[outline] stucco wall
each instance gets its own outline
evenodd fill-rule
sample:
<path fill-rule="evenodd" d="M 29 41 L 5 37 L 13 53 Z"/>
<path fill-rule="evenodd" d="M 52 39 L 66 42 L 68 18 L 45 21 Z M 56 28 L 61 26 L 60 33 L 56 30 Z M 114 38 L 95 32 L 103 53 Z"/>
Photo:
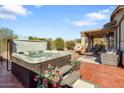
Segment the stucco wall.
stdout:
<path fill-rule="evenodd" d="M 121 24 L 121 50 L 124 51 L 124 18 Z"/>
<path fill-rule="evenodd" d="M 114 32 L 114 49 L 116 49 L 116 29 Z"/>
<path fill-rule="evenodd" d="M 120 41 L 121 45 L 120 44 L 121 47 L 121 51 L 124 51 L 124 18 L 121 24 L 121 43 Z M 124 13 L 124 9 L 122 10 L 116 14 L 115 18 L 113 19 L 118 21 L 116 22 L 119 22 L 122 17 Z M 119 26 L 117 29 L 117 49 L 119 49 L 119 37 L 120 39 L 119 34 Z"/>
<path fill-rule="evenodd" d="M 124 51 L 124 42 L 121 42 L 121 51 Z"/>
<path fill-rule="evenodd" d="M 117 29 L 117 49 L 119 49 L 119 26 Z"/>

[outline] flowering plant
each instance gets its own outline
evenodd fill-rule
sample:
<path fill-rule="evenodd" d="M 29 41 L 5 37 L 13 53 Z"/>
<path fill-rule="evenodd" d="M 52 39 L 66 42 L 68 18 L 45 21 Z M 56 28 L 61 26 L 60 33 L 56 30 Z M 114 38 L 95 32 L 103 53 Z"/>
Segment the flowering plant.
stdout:
<path fill-rule="evenodd" d="M 73 65 L 73 70 L 79 70 L 80 65 L 80 61 L 76 60 L 76 61 L 71 62 L 72 67 Z"/>
<path fill-rule="evenodd" d="M 37 83 L 38 81 L 37 87 L 45 87 L 46 88 L 51 87 L 58 88 L 56 87 L 61 87 L 59 84 L 63 77 L 62 76 L 61 72 L 59 72 L 58 67 L 53 66 L 50 64 L 48 64 L 48 70 L 46 70 L 41 74 L 36 75 L 34 79 Z"/>

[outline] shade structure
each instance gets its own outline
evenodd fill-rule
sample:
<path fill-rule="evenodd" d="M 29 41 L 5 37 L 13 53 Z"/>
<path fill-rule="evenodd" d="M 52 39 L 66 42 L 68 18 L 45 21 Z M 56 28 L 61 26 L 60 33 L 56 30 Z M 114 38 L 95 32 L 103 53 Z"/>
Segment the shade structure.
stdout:
<path fill-rule="evenodd" d="M 84 31 L 80 33 L 83 34 L 84 34 L 88 37 L 99 38 L 103 37 L 106 33 L 110 33 L 108 34 L 113 35 L 114 34 L 114 30 L 104 29 L 96 29 L 98 30 L 94 30 Z"/>

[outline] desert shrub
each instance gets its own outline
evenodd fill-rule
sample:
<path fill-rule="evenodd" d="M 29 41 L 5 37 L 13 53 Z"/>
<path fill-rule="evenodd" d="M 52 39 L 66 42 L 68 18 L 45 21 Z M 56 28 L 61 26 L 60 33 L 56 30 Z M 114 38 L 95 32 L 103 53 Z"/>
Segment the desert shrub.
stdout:
<path fill-rule="evenodd" d="M 58 50 L 64 50 L 64 40 L 61 38 L 56 38 L 56 40 L 54 42 L 55 48 Z"/>
<path fill-rule="evenodd" d="M 66 48 L 70 50 L 70 49 L 74 49 L 75 45 L 75 42 L 73 41 L 67 41 L 66 44 Z"/>

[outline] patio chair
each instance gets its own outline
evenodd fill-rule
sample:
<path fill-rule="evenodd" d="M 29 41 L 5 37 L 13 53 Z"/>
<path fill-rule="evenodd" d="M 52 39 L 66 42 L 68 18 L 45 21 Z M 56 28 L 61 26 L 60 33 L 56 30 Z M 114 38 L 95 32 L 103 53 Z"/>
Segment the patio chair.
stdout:
<path fill-rule="evenodd" d="M 74 67 L 73 66 L 68 64 L 69 65 L 66 65 L 60 68 L 59 70 L 62 74 L 64 76 L 65 75 L 70 71 L 72 71 L 70 70 Z"/>
<path fill-rule="evenodd" d="M 71 73 L 63 79 L 60 83 L 60 85 L 64 86 L 68 86 L 73 87 L 73 85 L 80 77 L 79 71 L 74 71 Z"/>
<path fill-rule="evenodd" d="M 108 53 L 102 53 L 101 56 L 101 64 L 111 65 L 114 66 L 118 66 L 119 64 L 120 58 L 119 54 L 114 53 L 116 54 Z"/>

